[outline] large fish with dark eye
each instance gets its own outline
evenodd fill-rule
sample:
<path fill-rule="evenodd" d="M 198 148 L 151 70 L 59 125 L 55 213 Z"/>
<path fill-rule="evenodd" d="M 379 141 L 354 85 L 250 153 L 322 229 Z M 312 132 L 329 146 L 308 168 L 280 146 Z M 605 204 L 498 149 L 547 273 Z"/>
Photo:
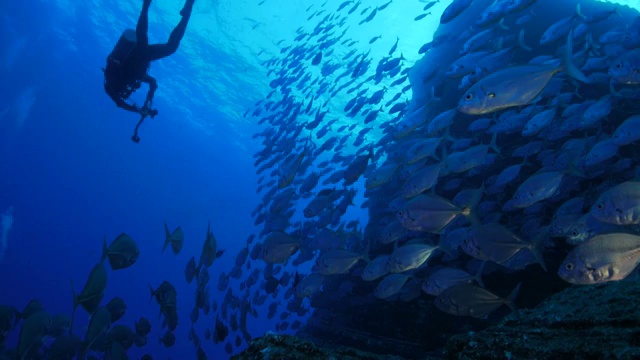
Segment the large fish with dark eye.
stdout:
<path fill-rule="evenodd" d="M 611 78 L 618 83 L 628 85 L 635 85 L 640 84 L 640 50 L 633 50 L 621 56 L 612 62 L 608 72 Z"/>
<path fill-rule="evenodd" d="M 453 20 L 471 5 L 472 0 L 453 0 L 453 2 L 446 8 L 441 16 L 440 20 L 440 24 L 445 24 Z"/>
<path fill-rule="evenodd" d="M 485 318 L 491 313 L 504 305 L 509 306 L 513 312 L 517 312 L 514 303 L 520 288 L 520 284 L 517 285 L 507 298 L 502 298 L 480 287 L 466 283 L 462 283 L 451 287 L 443 291 L 434 301 L 436 307 L 440 310 L 447 313 L 458 316 L 469 316 L 477 318 Z"/>
<path fill-rule="evenodd" d="M 139 255 L 139 250 L 136 243 L 129 235 L 122 233 L 107 247 L 106 234 L 103 241 L 103 259 L 108 258 L 112 270 L 117 270 L 126 268 L 132 265 L 136 262 Z"/>
<path fill-rule="evenodd" d="M 398 221 L 406 228 L 410 230 L 438 233 L 459 215 L 470 216 L 472 210 L 468 207 L 460 208 L 449 201 L 436 195 L 426 194 L 420 194 L 405 204 L 396 214 Z"/>
<path fill-rule="evenodd" d="M 612 233 L 596 236 L 577 246 L 568 254 L 558 271 L 558 275 L 564 280 L 573 284 L 586 285 L 621 280 L 628 276 L 637 266 L 640 261 L 640 236 L 623 233 Z"/>
<path fill-rule="evenodd" d="M 628 181 L 615 186 L 602 193 L 591 209 L 590 214 L 595 218 L 603 222 L 619 225 L 623 225 L 640 224 L 640 182 L 632 181 Z"/>
<path fill-rule="evenodd" d="M 555 74 L 562 71 L 566 72 L 572 77 L 586 84 L 588 81 L 582 72 L 572 63 L 572 32 L 568 34 L 563 65 L 557 66 L 542 64 L 530 64 L 515 66 L 494 72 L 475 83 L 461 98 L 458 105 L 458 110 L 468 115 L 481 115 L 516 106 L 528 105 L 536 100 L 541 92 L 549 83 Z"/>

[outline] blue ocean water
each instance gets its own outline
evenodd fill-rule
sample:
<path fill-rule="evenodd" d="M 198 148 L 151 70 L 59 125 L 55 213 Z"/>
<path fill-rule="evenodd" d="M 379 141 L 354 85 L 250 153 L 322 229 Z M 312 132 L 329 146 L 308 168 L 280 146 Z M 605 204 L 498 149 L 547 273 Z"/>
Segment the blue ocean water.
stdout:
<path fill-rule="evenodd" d="M 101 66 L 124 27 L 135 26 L 139 2 L 82 2 L 8 1 L 1 5 L 0 36 L 2 40 L 0 122 L 0 208 L 13 207 L 14 222 L 8 237 L 8 250 L 0 265 L 0 278 L 4 280 L 0 302 L 21 308 L 32 298 L 40 299 L 51 313 L 70 312 L 73 304 L 70 279 L 79 291 L 93 265 L 100 259 L 103 234 L 111 240 L 124 231 L 137 241 L 141 255 L 134 268 L 109 273 L 105 302 L 115 295 L 125 297 L 128 308 L 122 323 L 131 324 L 141 316 L 151 319 L 154 326 L 146 349 L 132 349 L 131 358 L 139 358 L 143 351 L 176 359 L 193 357 L 194 349 L 187 342 L 188 318 L 194 299 L 194 289 L 185 285 L 183 269 L 190 256 L 199 255 L 209 221 L 219 243 L 228 253 L 217 261 L 211 275 L 216 282 L 221 269 L 230 269 L 236 254 L 254 228 L 250 213 L 257 203 L 252 155 L 258 145 L 246 139 L 256 130 L 252 123 L 242 123 L 207 103 L 208 94 L 190 85 L 194 82 L 206 83 L 196 64 L 206 58 L 190 60 L 182 51 L 162 66 L 153 65 L 152 70 L 160 84 L 155 103 L 162 114 L 142 125 L 140 145 L 129 140 L 137 118 L 117 108 L 104 93 Z M 149 285 L 156 287 L 165 279 L 177 285 L 180 317 L 177 345 L 169 350 L 162 348 L 156 338 L 161 335 L 157 321 L 159 308 L 149 302 Z M 152 10 L 150 36 L 157 41 L 166 37 L 178 16 L 162 22 L 158 15 L 158 8 L 178 8 L 177 1 L 156 1 Z M 160 252 L 164 238 L 164 220 L 173 228 L 181 225 L 185 232 L 185 245 L 180 256 Z M 184 47 L 205 46 L 206 40 L 187 30 Z M 75 327 L 86 328 L 89 318 L 79 310 Z M 212 62 L 230 63 L 228 58 L 213 55 Z M 257 323 L 252 331 L 261 332 L 265 326 Z M 222 351 L 209 342 L 208 351 Z M 212 56 L 216 51 L 207 45 Z"/>
<path fill-rule="evenodd" d="M 263 148 L 251 135 L 262 129 L 253 117 L 243 117 L 244 112 L 271 90 L 263 61 L 279 54 L 278 40 L 292 41 L 298 27 L 313 26 L 304 11 L 315 1 L 303 1 L 293 4 L 281 1 L 196 1 L 193 17 L 178 53 L 151 65 L 151 73 L 160 82 L 154 105 L 161 113 L 141 126 L 139 145 L 129 140 L 138 117 L 115 107 L 104 92 L 101 66 L 123 30 L 135 26 L 141 1 L 7 1 L 0 5 L 0 75 L 0 212 L 13 207 L 13 225 L 8 233 L 8 248 L 0 263 L 0 304 L 10 304 L 20 309 L 31 299 L 40 299 L 51 314 L 71 311 L 73 302 L 70 282 L 79 291 L 93 265 L 101 259 L 103 235 L 110 241 L 123 231 L 135 238 L 142 255 L 132 268 L 109 272 L 105 301 L 119 295 L 125 299 L 128 311 L 118 323 L 131 325 L 142 315 L 152 320 L 153 329 L 145 348 L 132 347 L 128 355 L 136 359 L 147 353 L 163 358 L 194 359 L 194 346 L 187 341 L 195 287 L 184 282 L 184 267 L 191 256 L 199 256 L 208 222 L 225 254 L 215 262 L 211 270 L 211 298 L 221 304 L 224 294 L 214 290 L 220 273 L 233 268 L 235 256 L 244 246 L 248 235 L 261 232 L 250 214 L 263 197 L 255 192 L 257 180 L 253 154 Z M 358 29 L 356 18 L 350 37 L 358 42 L 358 51 L 372 49 L 374 58 L 382 58 L 399 37 L 399 50 L 410 63 L 418 59 L 417 48 L 432 39 L 438 21 L 413 22 L 424 2 L 394 0 L 383 17 Z M 149 286 L 156 287 L 165 279 L 177 286 L 179 318 L 176 345 L 167 350 L 155 339 L 162 335 L 157 304 L 149 302 Z M 173 0 L 154 1 L 150 10 L 150 41 L 162 43 L 178 20 L 182 1 Z M 171 229 L 181 225 L 185 233 L 185 245 L 179 255 L 161 251 L 166 221 Z M 248 329 L 253 337 L 273 329 L 275 321 L 264 318 L 265 306 L 257 306 L 261 316 L 249 320 Z M 211 358 L 227 357 L 223 343 L 215 346 L 208 340 L 203 347 Z M 213 326 L 216 317 L 208 315 L 195 324 L 199 333 Z M 74 325 L 81 332 L 87 328 L 89 316 L 79 310 Z M 351 207 L 349 217 L 366 220 L 367 212 Z M 332 102 L 332 111 L 338 114 L 349 96 Z M 383 27 L 382 39 L 371 45 L 367 43 Z M 338 58 L 350 51 L 345 46 L 334 49 Z M 358 183 L 359 194 L 356 203 L 362 204 L 363 183 Z M 441 13 L 448 3 L 444 1 L 431 11 Z M 330 0 L 327 8 L 335 9 L 342 1 Z M 143 90 L 133 96 L 138 103 L 143 102 Z M 17 332 L 13 332 L 7 343 L 16 343 Z M 296 210 L 301 211 L 307 203 L 301 202 Z"/>

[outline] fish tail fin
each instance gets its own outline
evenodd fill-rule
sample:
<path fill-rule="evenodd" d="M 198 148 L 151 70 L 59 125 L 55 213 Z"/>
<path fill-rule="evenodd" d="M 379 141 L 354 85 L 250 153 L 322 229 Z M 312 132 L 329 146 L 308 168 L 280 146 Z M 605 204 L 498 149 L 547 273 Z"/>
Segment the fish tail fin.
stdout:
<path fill-rule="evenodd" d="M 107 258 L 108 252 L 108 248 L 107 244 L 106 233 L 103 238 L 103 249 L 101 259 L 100 263 L 101 262 L 105 262 L 103 261 Z"/>
<path fill-rule="evenodd" d="M 533 49 L 527 45 L 525 44 L 524 37 L 524 28 L 520 30 L 518 37 L 518 44 L 520 47 L 521 48 L 526 51 L 529 52 L 533 51 Z"/>
<path fill-rule="evenodd" d="M 472 225 L 476 225 L 480 224 L 480 222 L 477 216 L 477 212 L 476 212 L 475 208 L 477 204 L 472 204 L 467 206 L 462 209 L 462 213 L 468 220 Z"/>
<path fill-rule="evenodd" d="M 502 157 L 501 151 L 499 147 L 497 145 L 497 139 L 498 131 L 494 131 L 494 132 L 489 145 L 487 146 L 491 149 L 500 157 Z"/>
<path fill-rule="evenodd" d="M 578 161 L 579 157 L 569 162 L 567 171 L 570 175 L 581 178 L 581 179 L 585 179 L 588 177 L 587 176 L 584 172 L 579 166 Z"/>
<path fill-rule="evenodd" d="M 587 18 L 581 11 L 581 6 L 579 2 L 576 6 L 576 11 L 575 16 L 576 16 L 582 19 L 582 20 L 586 20 Z"/>
<path fill-rule="evenodd" d="M 430 101 L 435 101 L 440 102 L 441 100 L 441 98 L 436 97 L 435 90 L 435 86 L 432 86 L 430 90 L 430 93 L 431 97 Z"/>
<path fill-rule="evenodd" d="M 529 247 L 529 249 L 545 272 L 548 271 L 544 259 L 542 252 L 543 252 L 545 241 L 548 235 L 548 231 L 542 231 L 538 233 Z"/>
<path fill-rule="evenodd" d="M 484 270 L 485 266 L 487 262 L 485 261 L 484 260 L 474 276 L 473 279 L 480 287 L 484 288 L 485 286 L 481 277 Z"/>
<path fill-rule="evenodd" d="M 73 332 L 74 319 L 76 310 L 79 304 L 77 293 L 76 293 L 74 285 L 73 280 L 70 279 L 70 283 L 72 292 L 73 302 L 73 306 L 70 323 L 70 328 L 69 333 L 72 334 Z"/>
<path fill-rule="evenodd" d="M 155 290 L 153 289 L 151 285 L 149 285 L 150 295 L 151 293 L 150 302 L 154 299 L 153 298 L 156 294 Z"/>
<path fill-rule="evenodd" d="M 163 245 L 162 251 L 164 252 L 164 251 L 170 243 L 172 239 L 172 235 L 170 231 L 166 222 L 164 223 L 165 231 L 165 241 Z"/>
<path fill-rule="evenodd" d="M 516 319 L 519 318 L 519 313 L 518 309 L 515 304 L 515 300 L 517 297 L 520 290 L 521 284 L 522 283 L 518 283 L 518 284 L 512 291 L 506 299 L 505 301 L 507 306 L 511 309 L 513 314 Z"/>
<path fill-rule="evenodd" d="M 509 27 L 504 24 L 504 17 L 502 18 L 501 19 L 498 24 L 498 27 L 506 31 L 509 30 Z"/>
<path fill-rule="evenodd" d="M 581 70 L 577 68 L 573 62 L 573 29 L 568 34 L 566 43 L 565 50 L 563 65 L 562 69 L 568 73 L 571 77 L 581 82 L 585 83 L 589 83 L 589 81 Z"/>

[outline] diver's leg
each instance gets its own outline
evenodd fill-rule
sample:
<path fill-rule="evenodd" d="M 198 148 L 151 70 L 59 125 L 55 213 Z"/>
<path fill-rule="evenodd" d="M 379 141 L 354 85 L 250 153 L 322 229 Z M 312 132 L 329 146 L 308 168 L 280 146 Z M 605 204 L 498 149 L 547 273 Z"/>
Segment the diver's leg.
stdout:
<path fill-rule="evenodd" d="M 174 53 L 178 49 L 180 42 L 184 35 L 189 21 L 194 1 L 195 0 L 187 0 L 181 12 L 182 18 L 179 23 L 170 34 L 167 44 L 154 44 L 149 47 L 149 57 L 151 61 L 166 57 Z"/>
<path fill-rule="evenodd" d="M 144 0 L 142 9 L 137 23 L 136 30 L 136 36 L 137 44 L 144 46 L 148 45 L 148 11 L 151 4 L 151 0 Z"/>

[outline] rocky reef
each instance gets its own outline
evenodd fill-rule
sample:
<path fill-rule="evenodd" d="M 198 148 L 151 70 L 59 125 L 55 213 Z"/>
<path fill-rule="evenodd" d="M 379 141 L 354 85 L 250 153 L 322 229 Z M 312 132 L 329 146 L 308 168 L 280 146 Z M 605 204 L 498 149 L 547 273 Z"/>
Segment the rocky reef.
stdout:
<path fill-rule="evenodd" d="M 317 345 L 313 342 L 303 338 L 286 335 L 280 335 L 268 332 L 265 336 L 252 340 L 248 348 L 241 353 L 232 357 L 233 360 L 275 360 L 280 359 L 293 360 L 298 359 L 303 360 L 327 360 L 331 359 L 340 360 L 402 360 L 403 358 L 391 355 L 379 355 L 370 353 L 347 347 L 331 347 L 327 346 L 323 347 Z"/>
<path fill-rule="evenodd" d="M 440 358 L 464 360 L 489 359 L 534 359 L 541 360 L 598 359 L 640 359 L 640 283 L 634 280 L 609 283 L 597 286 L 574 286 L 552 296 L 535 308 L 519 310 L 518 316 L 511 315 L 496 325 L 481 331 L 452 336 L 447 343 L 443 357 L 433 353 L 417 352 L 408 358 L 425 359 L 436 359 Z M 253 359 L 407 359 L 399 356 L 387 354 L 376 354 L 347 347 L 337 347 L 325 344 L 319 344 L 307 338 L 269 333 L 264 336 L 253 340 L 247 350 L 231 358 L 236 360 Z"/>
<path fill-rule="evenodd" d="M 640 359 L 640 284 L 635 280 L 604 284 L 599 286 L 571 287 L 550 297 L 534 309 L 520 311 L 519 319 L 509 317 L 497 325 L 476 333 L 469 333 L 451 337 L 446 347 L 446 355 L 448 359 L 593 359 Z"/>

